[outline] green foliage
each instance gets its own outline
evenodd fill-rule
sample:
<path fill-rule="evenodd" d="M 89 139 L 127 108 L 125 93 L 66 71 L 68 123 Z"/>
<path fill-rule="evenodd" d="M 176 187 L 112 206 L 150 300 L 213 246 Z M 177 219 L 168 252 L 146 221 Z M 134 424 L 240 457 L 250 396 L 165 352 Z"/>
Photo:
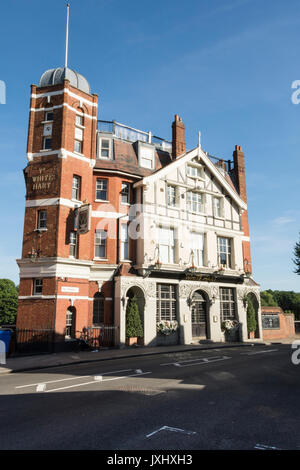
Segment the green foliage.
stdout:
<path fill-rule="evenodd" d="M 127 306 L 126 313 L 126 336 L 127 338 L 138 337 L 143 337 L 143 329 L 141 320 L 137 303 L 135 296 L 134 298 L 129 299 Z"/>
<path fill-rule="evenodd" d="M 257 326 L 255 309 L 253 305 L 252 301 L 249 297 L 247 300 L 248 301 L 247 312 L 247 324 L 248 332 L 252 332 L 256 331 Z"/>
<path fill-rule="evenodd" d="M 299 275 L 300 275 L 300 241 L 298 242 L 296 242 L 294 249 L 294 257 L 293 261 L 296 267 L 295 271 L 294 272 Z"/>
<path fill-rule="evenodd" d="M 292 311 L 295 315 L 295 319 L 300 319 L 300 294 L 293 291 L 284 291 L 274 290 L 276 291 L 270 290 L 265 291 L 261 293 L 262 306 L 274 306 L 276 305 L 282 308 L 283 311 Z M 264 293 L 271 294 L 271 298 L 275 301 L 275 305 L 268 303 L 267 304 L 263 303 L 263 298 L 266 298 Z"/>
<path fill-rule="evenodd" d="M 261 297 L 261 305 L 264 306 L 278 306 L 274 298 L 272 293 L 269 291 L 262 291 L 260 295 Z"/>
<path fill-rule="evenodd" d="M 18 291 L 13 281 L 6 279 L 0 279 L 0 325 L 15 324 L 16 320 L 17 311 L 18 295 Z"/>

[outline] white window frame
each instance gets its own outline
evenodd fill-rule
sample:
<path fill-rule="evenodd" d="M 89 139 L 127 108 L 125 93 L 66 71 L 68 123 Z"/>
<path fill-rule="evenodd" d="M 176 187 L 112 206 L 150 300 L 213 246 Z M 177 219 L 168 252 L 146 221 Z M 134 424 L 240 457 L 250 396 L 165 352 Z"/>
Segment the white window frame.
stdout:
<path fill-rule="evenodd" d="M 192 191 L 188 191 L 187 194 L 187 210 L 194 213 L 199 214 L 205 214 L 206 202 L 206 198 L 205 193 L 201 192 Z"/>
<path fill-rule="evenodd" d="M 51 150 L 52 148 L 52 137 L 44 137 L 43 140 L 43 150 Z M 50 141 L 50 144 L 48 146 L 46 145 L 47 141 Z"/>
<path fill-rule="evenodd" d="M 81 177 L 78 175 L 73 175 L 72 182 L 72 200 L 74 200 L 79 201 L 81 196 Z M 75 192 L 76 190 L 76 194 L 74 198 L 73 192 Z M 77 182 L 77 186 L 75 186 L 75 181 Z"/>
<path fill-rule="evenodd" d="M 130 204 L 130 183 L 125 181 L 122 181 L 121 186 L 121 204 L 125 204 L 126 205 Z M 126 197 L 127 200 L 125 201 L 123 201 L 123 196 Z M 127 188 L 125 192 L 123 186 Z"/>
<path fill-rule="evenodd" d="M 37 278 L 33 280 L 33 295 L 37 296 L 41 296 L 42 295 L 43 285 L 43 279 L 41 278 Z"/>
<path fill-rule="evenodd" d="M 94 254 L 96 259 L 106 259 L 107 245 L 107 231 L 103 230 L 96 229 L 95 232 L 94 250 Z M 97 247 L 100 247 L 104 248 L 104 256 L 97 256 Z"/>
<path fill-rule="evenodd" d="M 122 223 L 121 226 L 121 251 L 121 259 L 122 261 L 127 260 L 129 260 L 129 237 L 128 224 L 126 223 Z"/>
<path fill-rule="evenodd" d="M 237 311 L 236 306 L 235 289 L 233 288 L 224 287 L 220 287 L 220 315 L 221 323 L 226 320 L 234 320 L 236 319 Z"/>
<path fill-rule="evenodd" d="M 232 269 L 233 261 L 233 239 L 229 237 L 218 236 L 217 239 L 217 244 L 218 264 L 219 266 L 223 266 L 228 269 Z M 226 258 L 225 263 L 222 263 L 221 256 L 224 256 L 224 254 Z"/>
<path fill-rule="evenodd" d="M 47 230 L 47 210 L 38 210 L 37 225 L 37 229 L 40 230 Z"/>
<path fill-rule="evenodd" d="M 97 178 L 96 181 L 96 201 L 108 201 L 108 179 L 104 178 Z M 101 198 L 98 197 L 98 192 L 105 192 L 106 196 L 105 199 Z M 105 188 L 98 188 L 98 184 L 103 184 L 105 181 Z"/>
<path fill-rule="evenodd" d="M 78 242 L 77 232 L 73 231 L 71 231 L 70 234 L 70 247 L 69 256 L 72 258 L 77 258 L 77 254 Z"/>
<path fill-rule="evenodd" d="M 219 219 L 224 218 L 224 197 L 214 196 L 212 197 L 213 213 L 214 217 Z M 215 202 L 218 201 L 219 201 L 219 213 L 217 213 L 216 205 Z"/>
<path fill-rule="evenodd" d="M 187 164 L 186 172 L 187 176 L 191 178 L 204 179 L 204 170 L 202 166 L 194 165 L 193 166 L 192 162 L 189 164 Z"/>
<path fill-rule="evenodd" d="M 98 138 L 98 153 L 97 158 L 105 160 L 109 160 L 112 159 L 112 139 L 109 137 L 103 136 Z M 102 150 L 108 150 L 108 156 L 103 156 L 102 154 Z M 107 141 L 109 145 L 108 144 L 108 149 L 107 147 L 103 147 L 103 141 Z"/>
<path fill-rule="evenodd" d="M 175 228 L 169 227 L 159 226 L 159 234 L 158 240 L 160 257 L 159 261 L 165 264 L 176 264 L 176 241 L 175 237 L 176 233 Z M 165 252 L 167 255 L 165 258 Z"/>
<path fill-rule="evenodd" d="M 176 207 L 177 205 L 177 187 L 173 185 L 167 184 L 167 195 L 166 193 L 167 199 L 167 206 L 170 207 Z M 173 191 L 173 195 L 172 193 Z"/>
<path fill-rule="evenodd" d="M 52 109 L 51 111 L 45 111 L 45 122 L 53 122 L 54 118 L 54 114 Z M 50 119 L 48 118 L 48 114 L 52 114 L 52 119 Z"/>
<path fill-rule="evenodd" d="M 193 231 L 191 232 L 190 233 L 190 244 L 192 254 L 193 252 L 194 258 L 194 262 L 195 266 L 197 266 L 201 267 L 205 266 L 205 234 L 203 233 Z M 200 241 L 199 245 L 198 246 L 198 241 Z"/>

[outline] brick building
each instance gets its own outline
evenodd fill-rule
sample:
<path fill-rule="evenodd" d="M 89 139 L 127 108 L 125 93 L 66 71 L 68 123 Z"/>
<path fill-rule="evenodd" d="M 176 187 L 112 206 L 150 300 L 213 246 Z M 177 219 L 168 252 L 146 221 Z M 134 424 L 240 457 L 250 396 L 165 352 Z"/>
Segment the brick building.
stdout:
<path fill-rule="evenodd" d="M 188 344 L 199 338 L 224 342 L 225 336 L 221 327 L 224 320 L 236 319 L 240 324 L 240 340 L 248 340 L 245 295 L 253 296 L 257 317 L 256 338 L 261 338 L 259 287 L 251 277 L 251 260 L 246 191 L 244 152 L 240 146 L 235 146 L 232 162 L 210 156 L 200 146 L 186 151 L 184 124 L 177 114 L 172 125 L 172 143 L 151 134 L 113 121 L 98 120 L 98 96 L 91 93 L 89 84 L 83 76 L 68 68 L 59 68 L 44 72 L 38 86 L 32 84 L 31 91 L 27 154 L 28 163 L 24 171 L 26 187 L 26 201 L 22 257 L 17 261 L 20 269 L 20 283 L 17 328 L 54 329 L 62 341 L 74 337 L 87 326 L 116 325 L 116 344 L 122 346 L 125 342 L 126 305 L 129 297 L 136 295 L 143 324 L 145 345 L 157 345 L 162 338 L 157 332 L 157 322 L 175 319 L 179 325 L 175 341 Z"/>

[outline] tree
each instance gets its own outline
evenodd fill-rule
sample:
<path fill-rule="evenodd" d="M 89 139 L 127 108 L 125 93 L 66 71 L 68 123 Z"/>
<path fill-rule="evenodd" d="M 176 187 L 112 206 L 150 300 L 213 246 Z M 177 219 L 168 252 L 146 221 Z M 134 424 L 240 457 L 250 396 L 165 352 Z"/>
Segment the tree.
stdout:
<path fill-rule="evenodd" d="M 136 299 L 136 297 L 132 297 L 134 298 L 129 299 L 127 306 L 126 313 L 126 337 L 129 338 L 139 337 L 143 337 L 143 329 L 142 324 Z"/>
<path fill-rule="evenodd" d="M 13 281 L 6 279 L 0 279 L 0 325 L 15 324 L 16 320 L 18 299 L 18 291 Z"/>
<path fill-rule="evenodd" d="M 257 326 L 255 309 L 253 305 L 252 301 L 248 296 L 247 301 L 248 301 L 247 310 L 247 323 L 248 333 L 256 331 Z"/>
<path fill-rule="evenodd" d="M 300 241 L 298 242 L 296 242 L 294 249 L 294 257 L 293 261 L 296 266 L 296 268 L 294 272 L 299 275 L 300 275 Z"/>
<path fill-rule="evenodd" d="M 276 301 L 273 296 L 272 292 L 268 291 L 262 291 L 260 295 L 261 295 L 261 305 L 264 306 L 278 306 Z"/>

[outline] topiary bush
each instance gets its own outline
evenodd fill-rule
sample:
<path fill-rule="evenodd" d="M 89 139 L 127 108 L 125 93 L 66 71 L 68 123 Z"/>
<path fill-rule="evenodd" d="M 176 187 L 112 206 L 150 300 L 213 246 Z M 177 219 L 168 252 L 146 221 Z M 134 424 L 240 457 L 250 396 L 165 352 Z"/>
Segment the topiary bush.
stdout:
<path fill-rule="evenodd" d="M 255 309 L 251 300 L 251 299 L 248 298 L 247 301 L 248 301 L 247 312 L 247 323 L 248 333 L 256 331 L 257 326 Z"/>
<path fill-rule="evenodd" d="M 135 297 L 134 297 L 130 299 L 129 300 L 127 305 L 126 314 L 126 338 L 143 337 L 143 329 L 137 302 Z"/>

